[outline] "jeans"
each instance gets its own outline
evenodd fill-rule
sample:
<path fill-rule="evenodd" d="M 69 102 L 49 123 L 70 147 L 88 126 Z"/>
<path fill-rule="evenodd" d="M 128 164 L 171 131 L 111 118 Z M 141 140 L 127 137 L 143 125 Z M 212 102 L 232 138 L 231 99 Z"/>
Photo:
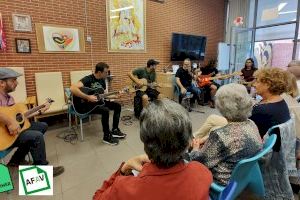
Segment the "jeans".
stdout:
<path fill-rule="evenodd" d="M 102 116 L 102 125 L 104 134 L 104 138 L 109 137 L 110 132 L 109 127 L 109 111 L 112 110 L 114 111 L 113 118 L 113 125 L 112 130 L 117 129 L 119 125 L 119 122 L 121 110 L 121 105 L 118 103 L 109 101 L 105 101 L 105 106 L 95 108 L 91 113 L 94 114 L 101 114 Z"/>
<path fill-rule="evenodd" d="M 42 122 L 31 122 L 31 127 L 20 133 L 19 137 L 17 139 L 12 146 L 13 147 L 18 147 L 17 151 L 15 152 L 10 161 L 10 162 L 18 164 L 24 160 L 26 155 L 30 152 L 32 156 L 34 163 L 32 164 L 37 165 L 46 165 L 49 163 L 46 159 L 46 153 L 45 146 L 44 135 L 47 130 L 48 126 L 46 123 Z"/>
<path fill-rule="evenodd" d="M 201 89 L 193 84 L 190 85 L 190 86 L 186 88 L 187 92 L 191 92 L 193 94 L 193 98 L 191 99 L 191 103 L 194 103 L 195 101 L 195 99 L 199 99 L 200 98 L 201 90 Z M 180 105 L 182 101 L 182 98 L 185 96 L 181 94 L 180 93 L 179 100 Z"/>

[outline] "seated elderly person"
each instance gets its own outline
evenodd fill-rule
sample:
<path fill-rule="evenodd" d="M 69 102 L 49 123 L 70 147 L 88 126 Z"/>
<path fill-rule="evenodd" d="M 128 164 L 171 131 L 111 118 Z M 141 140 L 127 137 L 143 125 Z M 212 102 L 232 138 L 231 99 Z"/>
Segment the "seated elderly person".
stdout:
<path fill-rule="evenodd" d="M 263 99 L 257 104 L 253 107 L 252 116 L 249 118 L 254 121 L 258 128 L 261 136 L 262 138 L 272 126 L 280 124 L 286 122 L 290 119 L 290 115 L 289 110 L 287 104 L 284 100 L 280 95 L 287 91 L 287 87 L 288 81 L 287 83 L 286 73 L 282 69 L 276 68 L 263 68 L 258 70 L 254 73 L 255 79 L 254 86 L 258 95 Z"/>
<path fill-rule="evenodd" d="M 257 128 L 253 121 L 248 119 L 252 110 L 253 102 L 251 98 L 248 94 L 245 86 L 233 83 L 221 87 L 216 94 L 216 107 L 228 122 L 228 124 L 211 132 L 207 140 L 201 148 L 198 140 L 196 138 L 193 143 L 193 150 L 190 154 L 192 160 L 198 161 L 208 167 L 213 174 L 214 181 L 222 185 L 226 185 L 230 179 L 232 171 L 239 161 L 253 156 L 262 149 L 262 142 Z"/>
<path fill-rule="evenodd" d="M 111 176 L 109 180 L 105 181 L 100 189 L 94 195 L 94 200 L 107 199 L 120 199 L 129 200 L 140 199 L 147 200 L 171 199 L 175 200 L 190 199 L 209 199 L 209 189 L 212 182 L 212 174 L 205 166 L 197 162 L 191 162 L 187 164 L 183 160 L 183 155 L 187 149 L 192 137 L 192 124 L 187 112 L 182 106 L 170 100 L 165 99 L 163 100 L 157 100 L 145 107 L 140 117 L 140 137 L 144 145 L 144 149 L 147 155 L 143 155 L 133 158 L 122 164 L 116 172 Z M 141 172 L 136 177 L 129 174 L 133 169 Z"/>
<path fill-rule="evenodd" d="M 290 114 L 288 106 L 285 100 L 280 95 L 285 92 L 287 92 L 288 79 L 287 78 L 286 72 L 278 68 L 263 68 L 256 71 L 254 75 L 256 79 L 254 86 L 258 95 L 262 97 L 261 102 L 254 106 L 251 118 L 257 125 L 261 136 L 265 136 L 268 130 L 272 127 L 276 125 L 282 124 L 290 120 Z M 273 148 L 273 151 L 269 154 L 271 155 L 267 162 L 261 164 L 261 168 L 266 192 L 264 199 L 294 199 L 293 192 L 289 180 L 289 175 L 293 175 L 292 171 L 296 170 L 295 157 L 296 150 L 294 141 L 296 142 L 295 133 L 288 131 L 293 129 L 290 129 L 285 132 L 278 133 L 278 138 Z M 290 144 L 286 148 L 282 148 L 281 142 L 284 137 L 285 144 Z M 276 133 L 278 128 L 273 131 Z M 282 133 L 286 135 L 281 135 Z"/>

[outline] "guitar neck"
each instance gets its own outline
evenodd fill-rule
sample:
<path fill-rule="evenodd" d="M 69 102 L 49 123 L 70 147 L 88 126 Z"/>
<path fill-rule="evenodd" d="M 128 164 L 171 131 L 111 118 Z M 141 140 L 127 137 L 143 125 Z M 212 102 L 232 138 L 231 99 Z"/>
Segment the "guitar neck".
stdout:
<path fill-rule="evenodd" d="M 24 113 L 24 116 L 27 117 L 41 109 L 45 106 L 44 103 L 43 105 L 37 106 L 31 109 Z"/>

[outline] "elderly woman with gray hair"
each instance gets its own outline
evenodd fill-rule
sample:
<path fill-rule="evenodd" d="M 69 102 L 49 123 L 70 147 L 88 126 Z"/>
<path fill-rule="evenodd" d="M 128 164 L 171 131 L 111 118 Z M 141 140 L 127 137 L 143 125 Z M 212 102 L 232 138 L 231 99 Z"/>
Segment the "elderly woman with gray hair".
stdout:
<path fill-rule="evenodd" d="M 209 199 L 209 189 L 212 182 L 212 174 L 205 166 L 197 162 L 184 163 L 183 156 L 191 142 L 192 134 L 192 124 L 187 112 L 182 106 L 170 100 L 165 99 L 163 100 L 155 100 L 144 109 L 140 117 L 140 137 L 144 145 L 144 149 L 147 155 L 143 155 L 135 157 L 121 164 L 118 170 L 113 174 L 109 180 L 105 181 L 100 189 L 94 195 L 94 200 L 111 199 L 125 200 L 132 199 L 157 200 L 170 199 L 174 200 L 189 199 L 199 200 L 200 199 Z M 141 171 L 136 177 L 131 175 L 132 170 Z"/>
<path fill-rule="evenodd" d="M 228 122 L 228 124 L 220 128 L 214 130 L 210 133 L 206 142 L 201 146 L 198 139 L 195 139 L 193 143 L 193 151 L 189 154 L 192 160 L 198 161 L 208 167 L 211 171 L 215 182 L 222 185 L 226 185 L 230 178 L 232 172 L 235 166 L 240 160 L 251 157 L 261 150 L 262 146 L 262 141 L 257 127 L 254 122 L 248 119 L 252 112 L 253 102 L 246 89 L 243 85 L 232 83 L 221 87 L 216 94 L 216 107 Z"/>

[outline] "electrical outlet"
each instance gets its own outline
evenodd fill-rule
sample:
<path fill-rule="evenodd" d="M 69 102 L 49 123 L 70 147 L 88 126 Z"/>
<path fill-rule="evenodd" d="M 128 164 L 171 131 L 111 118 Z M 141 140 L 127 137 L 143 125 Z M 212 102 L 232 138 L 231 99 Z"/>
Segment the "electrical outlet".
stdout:
<path fill-rule="evenodd" d="M 92 37 L 91 36 L 87 36 L 86 41 L 88 42 L 92 42 Z"/>

